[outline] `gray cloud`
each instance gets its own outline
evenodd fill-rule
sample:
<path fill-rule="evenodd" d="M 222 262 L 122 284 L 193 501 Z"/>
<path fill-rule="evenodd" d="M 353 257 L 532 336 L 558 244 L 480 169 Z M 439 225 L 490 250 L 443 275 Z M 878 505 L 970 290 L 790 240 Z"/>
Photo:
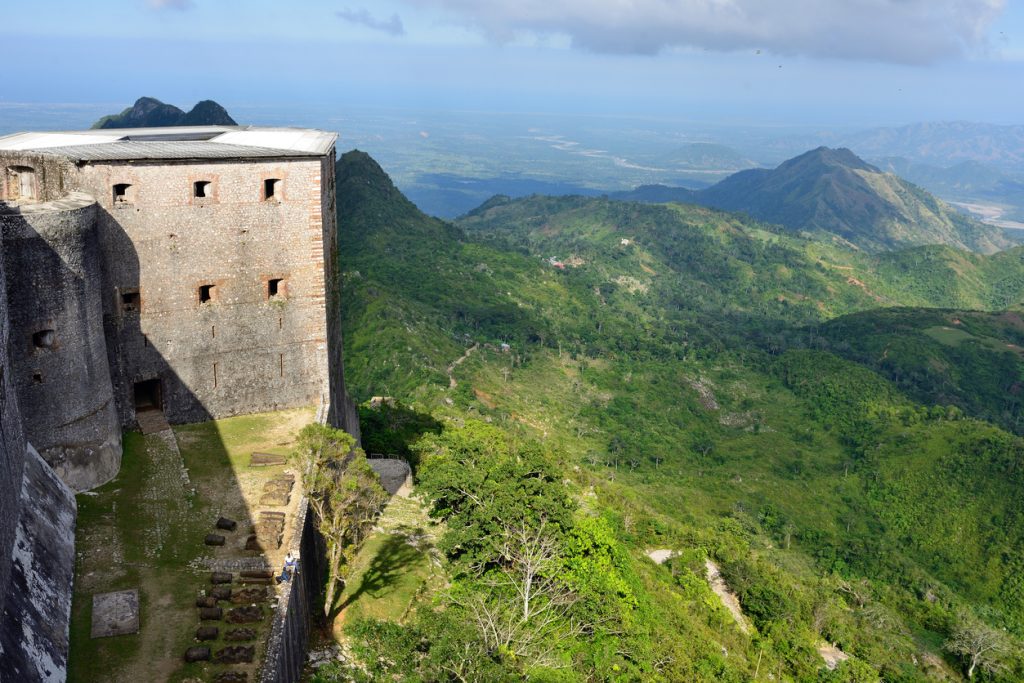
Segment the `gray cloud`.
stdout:
<path fill-rule="evenodd" d="M 371 15 L 365 8 L 356 10 L 347 8 L 336 12 L 338 17 L 348 22 L 367 27 L 371 29 L 381 31 L 396 36 L 400 36 L 405 34 L 405 30 L 402 22 L 398 14 L 394 14 L 387 20 L 377 18 Z"/>
<path fill-rule="evenodd" d="M 693 47 L 724 51 L 763 49 L 775 54 L 919 64 L 985 50 L 987 29 L 1006 5 L 1006 0 L 518 0 L 514 2 L 481 2 L 477 0 L 404 0 L 412 6 L 445 10 L 462 23 L 476 27 L 497 42 L 506 42 L 524 33 L 569 35 L 573 46 L 597 52 L 655 54 L 669 47 Z"/>
<path fill-rule="evenodd" d="M 148 0 L 148 4 L 151 8 L 156 10 L 171 9 L 181 11 L 191 9 L 195 6 L 192 0 Z"/>

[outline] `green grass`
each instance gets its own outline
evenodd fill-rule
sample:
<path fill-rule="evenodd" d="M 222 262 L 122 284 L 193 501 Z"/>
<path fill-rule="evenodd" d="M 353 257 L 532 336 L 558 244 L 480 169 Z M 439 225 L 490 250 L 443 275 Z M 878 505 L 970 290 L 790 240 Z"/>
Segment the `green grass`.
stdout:
<path fill-rule="evenodd" d="M 351 624 L 360 619 L 374 619 L 401 622 L 419 597 L 429 588 L 435 587 L 441 575 L 432 544 L 436 527 L 428 518 L 419 503 L 413 499 L 397 497 L 392 499 L 378 523 L 378 530 L 368 538 L 352 562 L 345 589 L 338 598 L 339 617 L 335 625 Z"/>
<path fill-rule="evenodd" d="M 973 335 L 963 330 L 942 326 L 928 328 L 923 330 L 923 333 L 935 340 L 945 345 L 953 347 L 960 346 L 963 342 L 976 339 Z"/>
<path fill-rule="evenodd" d="M 176 491 L 162 487 L 171 471 L 162 464 L 173 455 L 153 436 L 147 438 L 131 431 L 125 434 L 122 468 L 117 478 L 93 493 L 80 495 L 76 542 L 78 556 L 72 614 L 69 677 L 71 681 L 120 680 L 118 672 L 141 672 L 139 656 L 152 657 L 152 669 L 168 680 L 177 680 L 176 663 L 193 638 L 187 626 L 193 618 L 193 604 L 198 576 L 187 567 L 188 561 L 199 554 L 208 525 L 202 508 L 183 487 Z M 139 634 L 91 640 L 91 594 L 139 587 L 141 619 Z"/>

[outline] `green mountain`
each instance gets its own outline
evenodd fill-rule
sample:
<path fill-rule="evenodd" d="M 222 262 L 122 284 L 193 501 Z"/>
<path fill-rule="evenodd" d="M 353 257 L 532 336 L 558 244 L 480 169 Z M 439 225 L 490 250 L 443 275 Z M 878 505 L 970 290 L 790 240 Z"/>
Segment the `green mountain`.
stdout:
<path fill-rule="evenodd" d="M 744 212 L 760 220 L 781 225 L 793 230 L 870 251 L 882 251 L 923 244 L 945 244 L 982 253 L 991 253 L 1014 244 L 1000 230 L 964 216 L 920 188 L 865 162 L 848 150 L 820 147 L 783 163 L 775 169 L 751 169 L 739 172 L 704 190 L 697 191 L 657 186 L 642 187 L 632 192 L 613 195 L 620 200 L 689 202 L 726 210 Z"/>
<path fill-rule="evenodd" d="M 214 125 L 237 125 L 224 108 L 213 100 L 205 100 L 198 103 L 187 113 L 177 107 L 149 97 L 142 97 L 136 101 L 134 105 L 124 110 L 119 114 L 104 116 L 92 125 L 93 129 Z"/>
<path fill-rule="evenodd" d="M 1000 683 L 1024 679 L 1024 561 L 1024 443 L 1009 431 L 1016 408 L 997 399 L 1011 373 L 1021 373 L 998 346 L 1020 342 L 1019 317 L 995 312 L 1024 302 L 1024 249 L 984 257 L 940 245 L 875 254 L 801 237 L 743 216 L 690 205 L 652 205 L 582 197 L 493 198 L 454 226 L 425 216 L 403 197 L 372 158 L 352 151 L 337 163 L 347 382 L 360 398 L 391 395 L 411 407 L 378 413 L 367 407 L 368 440 L 405 434 L 418 468 L 419 488 L 445 529 L 438 543 L 444 590 L 427 588 L 399 622 L 360 621 L 346 627 L 359 666 L 332 680 L 539 680 L 752 681 L 957 681 L 967 669 L 957 644 L 968 631 L 996 642 L 982 675 Z M 517 565 L 508 552 L 509 525 L 546 530 L 545 619 L 507 611 Z M 739 625 L 715 591 L 730 591 L 743 615 Z M 400 426 L 429 423 L 439 427 L 421 436 Z M 720 570 L 721 583 L 706 580 L 708 560 Z M 658 565 L 647 554 L 660 549 L 672 558 Z M 921 309 L 983 309 L 994 313 Z"/>
<path fill-rule="evenodd" d="M 875 251 L 921 244 L 940 243 L 989 254 L 1011 245 L 999 230 L 962 216 L 923 190 L 893 175 L 883 173 L 846 149 L 831 149 L 822 147 L 785 162 L 773 170 L 751 170 L 736 174 L 699 194 L 699 203 L 728 210 L 743 211 L 764 220 L 784 225 L 795 230 L 833 235 L 860 248 Z"/>

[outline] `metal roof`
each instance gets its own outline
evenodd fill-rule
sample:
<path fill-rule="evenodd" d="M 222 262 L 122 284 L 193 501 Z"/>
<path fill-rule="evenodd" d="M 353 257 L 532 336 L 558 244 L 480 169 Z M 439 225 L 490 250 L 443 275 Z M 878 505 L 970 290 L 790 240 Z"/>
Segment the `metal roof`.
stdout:
<path fill-rule="evenodd" d="M 191 159 L 210 159 L 320 156 L 329 153 L 337 138 L 335 133 L 311 129 L 244 126 L 197 126 L 189 127 L 140 128 L 50 132 L 29 132 L 0 137 L 0 151 L 21 151 L 59 155 L 78 161 Z"/>

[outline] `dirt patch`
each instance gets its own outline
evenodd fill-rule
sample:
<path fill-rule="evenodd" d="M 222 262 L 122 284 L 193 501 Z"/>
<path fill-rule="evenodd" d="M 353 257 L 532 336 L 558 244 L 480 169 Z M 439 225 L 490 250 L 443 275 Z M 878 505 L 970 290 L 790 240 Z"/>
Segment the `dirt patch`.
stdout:
<path fill-rule="evenodd" d="M 615 282 L 631 294 L 640 293 L 646 293 L 648 290 L 648 285 L 633 277 L 624 275 L 616 277 Z"/>
<path fill-rule="evenodd" d="M 474 396 L 489 409 L 494 409 L 497 405 L 492 396 L 488 393 L 474 387 L 473 390 Z"/>
<path fill-rule="evenodd" d="M 642 270 L 646 273 L 650 275 L 657 275 L 656 271 L 645 264 L 641 262 L 640 266 Z"/>
<path fill-rule="evenodd" d="M 858 279 L 848 275 L 846 282 L 851 285 L 860 288 L 876 301 L 882 302 L 884 299 L 869 289 L 866 284 Z"/>
<path fill-rule="evenodd" d="M 824 644 L 817 648 L 819 654 L 824 661 L 827 669 L 831 670 L 835 670 L 841 662 L 848 660 L 850 656 L 834 645 L 830 644 Z"/>
<path fill-rule="evenodd" d="M 703 379 L 688 381 L 689 386 L 697 392 L 702 406 L 707 410 L 717 410 L 720 408 L 710 383 Z"/>
<path fill-rule="evenodd" d="M 718 567 L 711 559 L 705 560 L 706 576 L 707 580 L 712 590 L 721 600 L 723 604 L 730 613 L 743 633 L 750 633 L 750 627 L 743 613 L 737 597 L 731 590 L 722 576 Z"/>
<path fill-rule="evenodd" d="M 656 564 L 660 565 L 667 561 L 676 555 L 677 553 L 670 549 L 656 549 L 647 551 L 647 556 Z"/>

